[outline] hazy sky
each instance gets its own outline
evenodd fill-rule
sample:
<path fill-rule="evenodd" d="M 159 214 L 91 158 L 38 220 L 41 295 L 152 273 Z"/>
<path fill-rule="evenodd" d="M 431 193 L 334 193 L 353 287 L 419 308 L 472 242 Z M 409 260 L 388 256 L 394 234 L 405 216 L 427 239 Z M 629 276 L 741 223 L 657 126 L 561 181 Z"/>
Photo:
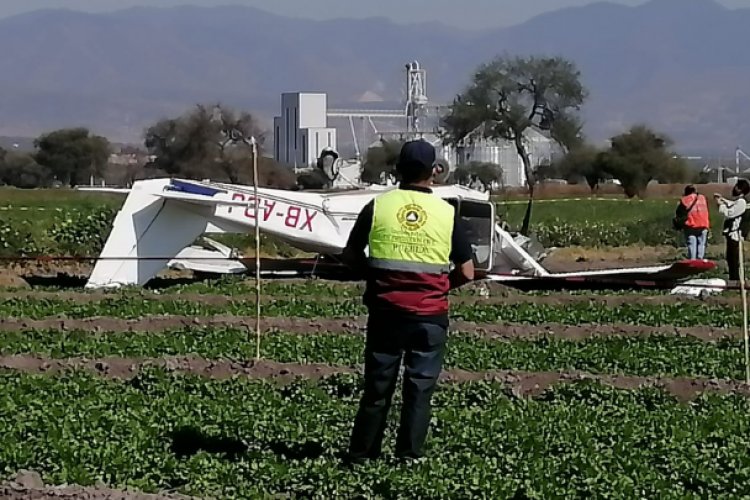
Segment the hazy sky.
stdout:
<path fill-rule="evenodd" d="M 68 8 L 91 11 L 108 11 L 138 5 L 157 6 L 161 7 L 186 4 L 211 6 L 231 4 L 252 6 L 280 14 L 319 19 L 342 17 L 361 17 L 384 16 L 400 22 L 439 21 L 447 25 L 465 28 L 485 28 L 512 25 L 544 12 L 570 6 L 577 6 L 593 3 L 592 0 L 0 0 L 0 17 L 43 8 Z M 729 8 L 750 7 L 750 0 L 718 0 Z M 642 4 L 645 0 L 612 0 L 619 3 L 630 5 Z"/>

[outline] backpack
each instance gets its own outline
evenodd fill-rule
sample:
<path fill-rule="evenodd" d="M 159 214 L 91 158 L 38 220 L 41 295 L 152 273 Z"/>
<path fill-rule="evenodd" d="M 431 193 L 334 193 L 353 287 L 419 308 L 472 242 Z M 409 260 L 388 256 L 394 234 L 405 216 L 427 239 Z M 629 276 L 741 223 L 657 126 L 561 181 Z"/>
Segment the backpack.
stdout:
<path fill-rule="evenodd" d="M 678 207 L 677 213 L 672 220 L 672 225 L 675 230 L 683 230 L 687 221 L 690 212 L 694 207 L 698 200 L 698 195 L 696 195 L 695 199 L 688 209 L 684 213 L 679 209 L 684 206 L 681 201 Z M 750 223 L 750 219 L 748 222 Z"/>

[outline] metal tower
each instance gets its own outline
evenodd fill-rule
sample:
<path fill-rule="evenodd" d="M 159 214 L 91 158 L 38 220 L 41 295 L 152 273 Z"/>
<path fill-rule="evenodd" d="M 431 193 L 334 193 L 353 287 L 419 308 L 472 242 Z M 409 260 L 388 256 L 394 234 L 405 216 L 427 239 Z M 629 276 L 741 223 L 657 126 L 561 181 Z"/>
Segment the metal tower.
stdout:
<path fill-rule="evenodd" d="M 742 173 L 747 173 L 750 169 L 746 170 L 742 172 L 740 171 L 741 167 L 741 160 L 743 157 L 747 160 L 750 160 L 750 156 L 748 156 L 739 146 L 736 148 L 735 159 L 735 172 L 738 177 Z"/>
<path fill-rule="evenodd" d="M 416 61 L 406 65 L 407 81 L 407 87 L 405 112 L 407 119 L 407 132 L 418 132 L 420 129 L 420 118 L 426 114 L 426 109 L 429 102 L 426 91 L 426 70 L 421 68 L 418 62 Z"/>

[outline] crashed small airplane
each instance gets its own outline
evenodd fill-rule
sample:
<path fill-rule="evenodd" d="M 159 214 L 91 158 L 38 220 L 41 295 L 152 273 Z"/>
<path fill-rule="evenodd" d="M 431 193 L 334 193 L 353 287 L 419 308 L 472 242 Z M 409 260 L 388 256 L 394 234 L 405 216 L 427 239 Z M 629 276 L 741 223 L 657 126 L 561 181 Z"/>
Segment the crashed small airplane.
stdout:
<path fill-rule="evenodd" d="M 255 229 L 255 202 L 258 206 L 260 231 L 303 251 L 319 255 L 316 259 L 266 260 L 261 267 L 261 276 L 289 277 L 310 275 L 346 279 L 348 270 L 338 260 L 360 210 L 377 195 L 395 187 L 375 185 L 364 188 L 329 192 L 293 191 L 259 188 L 256 201 L 253 187 L 213 182 L 163 178 L 137 181 L 130 189 L 91 188 L 85 190 L 121 193 L 127 196 L 86 286 L 91 289 L 144 285 L 165 268 L 186 269 L 199 273 L 224 274 L 255 273 L 255 264 L 227 247 L 205 237 L 212 234 L 248 233 Z M 478 278 L 522 289 L 675 287 L 672 292 L 697 296 L 712 291 L 711 286 L 722 285 L 724 280 L 684 281 L 713 268 L 716 264 L 706 261 L 686 260 L 667 265 L 562 273 L 551 273 L 541 265 L 545 250 L 524 235 L 513 235 L 497 223 L 494 205 L 487 194 L 458 185 L 436 185 L 433 193 L 453 204 L 469 228 Z M 204 236 L 204 246 L 193 244 Z"/>

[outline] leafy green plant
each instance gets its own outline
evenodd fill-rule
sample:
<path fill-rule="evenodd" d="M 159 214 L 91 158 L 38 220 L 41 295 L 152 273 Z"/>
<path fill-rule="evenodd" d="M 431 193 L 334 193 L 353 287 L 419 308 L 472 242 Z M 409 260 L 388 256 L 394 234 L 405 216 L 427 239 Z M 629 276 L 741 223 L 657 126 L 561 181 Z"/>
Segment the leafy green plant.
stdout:
<path fill-rule="evenodd" d="M 28 256 L 38 254 L 40 249 L 37 242 L 33 237 L 30 224 L 25 222 L 11 221 L 0 218 L 0 255 L 6 257 Z"/>
<path fill-rule="evenodd" d="M 537 239 L 546 247 L 568 247 L 572 246 L 591 247 L 612 247 L 634 245 L 657 246 L 669 245 L 682 246 L 680 236 L 661 220 L 642 220 L 628 221 L 621 224 L 616 224 L 593 221 L 569 221 L 556 218 L 536 226 Z"/>
<path fill-rule="evenodd" d="M 365 287 L 360 283 L 341 283 L 326 281 L 309 280 L 305 281 L 301 280 L 294 282 L 283 282 L 267 281 L 262 284 L 262 296 L 284 298 L 299 296 L 301 297 L 352 298 L 360 297 Z M 227 276 L 223 278 L 194 283 L 176 285 L 160 291 L 160 293 L 167 294 L 171 293 L 178 294 L 205 294 L 236 295 L 255 294 L 257 288 L 253 278 Z M 134 293 L 142 293 L 142 290 L 135 289 Z"/>
<path fill-rule="evenodd" d="M 682 376 L 743 379 L 744 371 L 741 342 L 724 340 L 716 343 L 672 336 L 593 338 L 582 341 L 563 340 L 552 337 L 507 341 L 489 340 L 466 333 L 451 333 L 445 363 L 445 367 L 474 371 L 501 370 L 544 371 L 569 371 L 578 370 L 594 373 L 613 373 L 642 376 Z M 210 359 L 246 360 L 255 357 L 256 339 L 241 328 L 196 327 L 172 330 L 160 333 L 128 332 L 94 333 L 79 331 L 35 330 L 4 333 L 0 352 L 4 355 L 33 354 L 59 358 L 85 357 L 90 358 L 116 357 L 157 358 L 168 356 L 198 356 Z M 262 358 L 280 362 L 321 363 L 343 366 L 356 366 L 362 363 L 364 335 L 344 333 L 296 334 L 281 332 L 270 332 L 263 335 L 261 341 Z"/>
<path fill-rule="evenodd" d="M 579 497 L 666 498 L 740 496 L 750 478 L 750 439 L 750 400 L 740 396 L 706 395 L 687 406 L 657 390 L 620 391 L 586 383 L 560 387 L 534 400 L 513 399 L 500 386 L 482 382 L 440 387 L 435 398 L 433 423 L 425 461 L 402 465 L 390 459 L 399 394 L 386 435 L 385 458 L 353 468 L 345 466 L 338 457 L 345 449 L 360 391 L 359 377 L 337 376 L 316 384 L 300 381 L 287 386 L 237 379 L 212 381 L 196 377 L 171 376 L 160 370 L 149 370 L 122 384 L 75 372 L 61 377 L 0 374 L 0 418 L 4 431 L 0 446 L 0 458 L 6 478 L 19 469 L 37 469 L 47 482 L 92 485 L 99 480 L 117 487 L 134 487 L 150 492 L 169 490 L 196 496 L 256 498 L 273 496 L 319 498 L 454 498 L 458 497 L 523 498 Z"/>
<path fill-rule="evenodd" d="M 741 326 L 741 311 L 734 307 L 715 305 L 697 305 L 687 309 L 681 304 L 623 304 L 617 307 L 609 307 L 605 304 L 580 302 L 566 305 L 524 303 L 520 304 L 456 304 L 452 310 L 452 319 L 486 323 L 516 323 L 533 325 L 555 323 L 570 325 L 591 324 L 632 324 L 648 326 L 690 326 L 701 325 L 725 328 Z M 90 302 L 80 303 L 71 300 L 23 298 L 11 298 L 0 303 L 0 316 L 37 319 L 58 315 L 70 318 L 85 318 L 97 316 L 108 316 L 131 319 L 153 315 L 174 315 L 205 316 L 226 315 L 251 316 L 256 313 L 253 301 L 236 300 L 221 304 L 212 304 L 208 302 L 184 300 L 157 300 L 140 296 L 121 295 Z M 344 298 L 332 301 L 318 301 L 313 297 L 273 299 L 262 306 L 262 315 L 270 317 L 326 318 L 339 318 L 365 315 L 366 311 L 359 298 Z"/>
<path fill-rule="evenodd" d="M 87 212 L 68 212 L 64 218 L 53 225 L 48 232 L 48 236 L 56 244 L 57 251 L 67 255 L 97 255 L 103 248 L 117 212 L 113 209 L 103 209 Z"/>

